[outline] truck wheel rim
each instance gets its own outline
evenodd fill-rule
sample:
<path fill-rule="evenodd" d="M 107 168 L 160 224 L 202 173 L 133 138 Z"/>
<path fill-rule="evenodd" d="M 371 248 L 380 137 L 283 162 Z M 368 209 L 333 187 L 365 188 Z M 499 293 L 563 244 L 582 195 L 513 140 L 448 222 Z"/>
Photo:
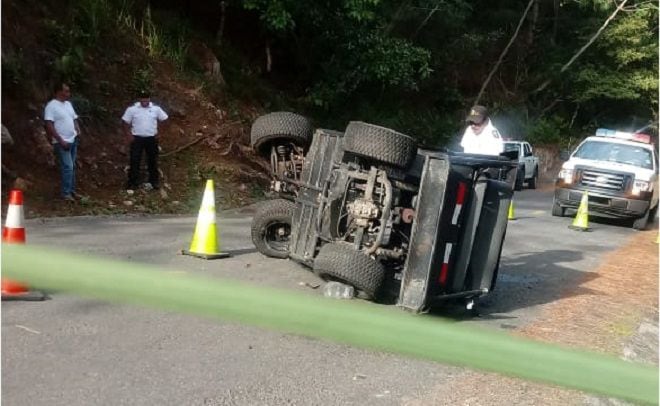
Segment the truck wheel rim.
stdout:
<path fill-rule="evenodd" d="M 282 223 L 278 222 L 269 224 L 266 228 L 264 239 L 265 244 L 271 249 L 275 251 L 284 252 L 288 251 L 290 239 L 291 229 L 290 225 L 286 223 Z"/>

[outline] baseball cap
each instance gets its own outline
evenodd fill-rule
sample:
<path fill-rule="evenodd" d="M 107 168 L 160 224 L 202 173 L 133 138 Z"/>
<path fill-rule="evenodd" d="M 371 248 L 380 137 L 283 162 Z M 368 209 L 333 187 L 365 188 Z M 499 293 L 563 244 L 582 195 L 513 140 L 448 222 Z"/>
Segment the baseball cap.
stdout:
<path fill-rule="evenodd" d="M 469 113 L 466 118 L 466 122 L 481 123 L 486 119 L 488 115 L 488 111 L 486 107 L 480 105 L 476 105 L 471 108 Z"/>
<path fill-rule="evenodd" d="M 145 98 L 150 98 L 150 92 L 145 90 L 142 90 L 138 92 L 138 98 L 142 99 Z"/>

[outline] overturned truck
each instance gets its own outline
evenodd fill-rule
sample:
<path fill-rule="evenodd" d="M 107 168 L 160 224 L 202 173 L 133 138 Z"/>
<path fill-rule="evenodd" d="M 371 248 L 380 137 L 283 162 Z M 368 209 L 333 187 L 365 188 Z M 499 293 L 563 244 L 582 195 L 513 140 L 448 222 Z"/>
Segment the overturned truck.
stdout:
<path fill-rule="evenodd" d="M 278 112 L 259 117 L 252 126 L 251 141 L 255 150 L 270 160 L 273 177 L 271 188 L 280 198 L 263 202 L 252 221 L 252 239 L 258 250 L 266 256 L 292 259 L 309 267 L 322 278 L 352 285 L 368 299 L 392 302 L 403 308 L 416 312 L 422 312 L 449 300 L 460 299 L 471 306 L 474 300 L 494 290 L 507 226 L 507 211 L 512 197 L 517 164 L 506 157 L 476 155 L 419 149 L 414 139 L 390 129 L 361 122 L 350 122 L 344 132 L 313 128 L 305 117 L 289 112 Z"/>

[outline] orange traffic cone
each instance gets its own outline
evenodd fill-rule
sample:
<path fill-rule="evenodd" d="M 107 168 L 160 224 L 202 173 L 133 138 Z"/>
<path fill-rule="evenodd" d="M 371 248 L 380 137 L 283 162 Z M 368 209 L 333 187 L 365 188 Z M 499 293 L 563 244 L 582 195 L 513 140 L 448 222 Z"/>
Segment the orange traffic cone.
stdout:
<path fill-rule="evenodd" d="M 16 244 L 24 244 L 26 241 L 26 237 L 24 225 L 23 200 L 23 195 L 21 190 L 14 189 L 10 191 L 9 200 L 5 225 L 3 229 L 2 238 L 3 243 Z"/>
<path fill-rule="evenodd" d="M 26 241 L 26 235 L 24 226 L 23 195 L 21 190 L 14 189 L 10 191 L 9 200 L 5 225 L 2 232 L 2 242 L 8 244 L 24 244 Z M 39 295 L 32 295 L 27 286 L 15 281 L 3 277 L 1 280 L 2 300 L 14 299 L 35 300 L 44 300 L 47 296 L 40 292 L 35 292 Z"/>

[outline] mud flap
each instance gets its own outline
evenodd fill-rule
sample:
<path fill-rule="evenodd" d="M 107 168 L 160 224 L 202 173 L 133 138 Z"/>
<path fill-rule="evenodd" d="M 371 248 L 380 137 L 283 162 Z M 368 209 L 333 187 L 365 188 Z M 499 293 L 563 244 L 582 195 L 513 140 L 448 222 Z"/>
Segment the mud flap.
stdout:
<path fill-rule="evenodd" d="M 444 208 L 445 194 L 449 171 L 449 160 L 426 155 L 424 164 L 416 208 L 416 215 L 411 235 L 410 250 L 405 266 L 397 306 L 416 312 L 425 310 L 427 303 L 427 298 L 432 270 L 440 267 L 441 257 L 437 254 L 441 237 L 439 233 L 442 213 Z"/>
<path fill-rule="evenodd" d="M 466 279 L 465 290 L 474 290 L 491 289 L 502 246 L 504 234 L 506 230 L 508 209 L 513 193 L 509 185 L 504 182 L 493 180 L 487 180 L 480 217 L 474 237 Z"/>
<path fill-rule="evenodd" d="M 470 195 L 467 207 L 466 219 L 463 228 L 463 233 L 459 243 L 459 253 L 456 259 L 453 271 L 452 284 L 452 291 L 456 292 L 464 290 L 466 277 L 471 258 L 471 254 L 480 222 L 483 207 L 487 188 L 487 181 L 479 181 L 473 186 L 473 191 Z"/>

